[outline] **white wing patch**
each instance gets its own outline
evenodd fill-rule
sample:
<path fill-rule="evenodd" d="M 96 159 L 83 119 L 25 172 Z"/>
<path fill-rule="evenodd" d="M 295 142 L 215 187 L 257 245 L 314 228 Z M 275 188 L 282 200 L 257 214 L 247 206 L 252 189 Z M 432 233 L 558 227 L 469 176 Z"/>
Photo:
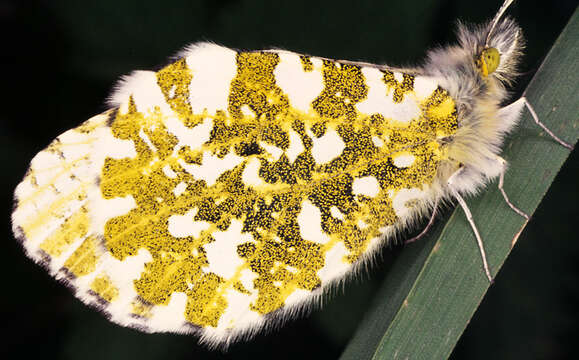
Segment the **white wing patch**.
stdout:
<path fill-rule="evenodd" d="M 414 91 L 419 99 L 425 99 L 432 95 L 432 93 L 438 88 L 438 84 L 433 78 L 424 76 L 417 76 L 414 80 Z"/>
<path fill-rule="evenodd" d="M 344 220 L 345 218 L 344 214 L 335 206 L 331 206 L 330 209 L 330 214 L 334 217 L 340 220 Z"/>
<path fill-rule="evenodd" d="M 242 176 L 242 181 L 248 186 L 260 186 L 264 184 L 263 180 L 259 175 L 259 170 L 261 163 L 257 158 L 253 158 L 248 161 L 245 167 Z"/>
<path fill-rule="evenodd" d="M 343 243 L 337 243 L 326 253 L 325 260 L 325 264 L 322 269 L 318 271 L 318 275 L 323 282 L 330 282 L 333 280 L 342 276 L 350 270 L 350 265 L 345 259 L 349 252 L 345 247 Z"/>
<path fill-rule="evenodd" d="M 354 179 L 353 185 L 352 187 L 352 191 L 354 195 L 363 195 L 371 197 L 375 197 L 380 192 L 380 186 L 377 179 L 371 175 L 366 177 L 358 178 Z"/>
<path fill-rule="evenodd" d="M 137 207 L 137 205 L 132 195 L 128 195 L 124 197 L 120 197 L 109 199 L 105 199 L 99 196 L 94 195 L 89 198 L 91 198 L 91 202 L 90 206 L 92 211 L 92 215 L 91 219 L 93 232 L 100 233 L 108 220 L 125 214 Z"/>
<path fill-rule="evenodd" d="M 255 302 L 257 296 L 245 294 L 233 289 L 229 289 L 226 294 L 225 297 L 229 305 L 228 307 L 220 319 L 218 324 L 217 329 L 223 331 L 230 330 L 236 327 L 250 326 L 260 320 L 261 316 L 255 312 L 249 311 L 247 309 L 251 308 L 251 304 Z"/>
<path fill-rule="evenodd" d="M 270 155 L 272 160 L 274 161 L 278 161 L 281 156 L 282 154 L 283 156 L 284 151 L 278 147 L 273 145 L 271 145 L 265 142 L 260 142 L 259 145 Z"/>
<path fill-rule="evenodd" d="M 189 237 L 187 236 L 199 237 L 200 233 L 205 230 L 209 228 L 211 224 L 205 221 L 195 221 L 194 218 L 199 209 L 195 208 L 182 215 L 171 215 L 168 220 L 168 230 L 172 236 L 178 238 Z"/>
<path fill-rule="evenodd" d="M 164 115 L 169 115 L 174 112 L 167 103 L 163 94 L 157 84 L 157 76 L 155 72 L 147 71 L 135 71 L 130 75 L 122 79 L 116 90 L 110 98 L 109 103 L 112 106 L 118 106 L 121 113 L 127 113 L 128 110 L 129 98 L 132 97 L 138 110 L 144 112 L 153 111 L 157 107 Z"/>
<path fill-rule="evenodd" d="M 276 79 L 276 83 L 288 97 L 291 104 L 297 109 L 306 113 L 312 113 L 311 103 L 322 91 L 324 86 L 321 68 L 321 62 L 317 60 L 314 64 L 313 71 L 304 72 L 300 57 L 296 54 L 285 52 L 279 52 L 280 62 L 274 72 Z"/>
<path fill-rule="evenodd" d="M 303 153 L 305 149 L 301 137 L 294 131 L 289 129 L 289 146 L 286 151 L 286 155 L 292 164 L 298 156 Z"/>
<path fill-rule="evenodd" d="M 420 116 L 421 112 L 415 99 L 410 96 L 406 96 L 402 102 L 394 104 L 389 110 L 390 111 L 381 113 L 387 118 L 393 119 L 394 121 L 407 124 L 413 120 Z"/>
<path fill-rule="evenodd" d="M 181 196 L 186 190 L 187 188 L 187 183 L 183 182 L 178 183 L 173 190 L 174 195 L 177 197 Z"/>
<path fill-rule="evenodd" d="M 376 136 L 372 136 L 372 141 L 375 146 L 379 148 L 382 148 L 380 147 L 384 146 L 384 142 L 380 137 Z"/>
<path fill-rule="evenodd" d="M 409 167 L 414 163 L 415 157 L 415 156 L 410 153 L 404 152 L 406 153 L 402 153 L 396 154 L 392 157 L 394 165 L 399 168 L 405 168 Z"/>
<path fill-rule="evenodd" d="M 163 168 L 163 172 L 168 178 L 173 179 L 177 177 L 178 176 L 176 172 L 172 169 L 170 165 L 165 165 Z"/>
<path fill-rule="evenodd" d="M 248 269 L 243 269 L 242 271 L 241 269 L 240 280 L 241 282 L 244 287 L 245 288 L 249 290 L 254 290 L 254 281 L 257 277 L 257 274 Z"/>
<path fill-rule="evenodd" d="M 412 189 L 402 189 L 395 193 L 392 199 L 393 207 L 395 211 L 397 216 L 401 218 L 405 218 L 409 215 L 410 209 L 408 206 L 408 203 L 414 201 L 423 199 L 428 193 L 416 188 Z"/>
<path fill-rule="evenodd" d="M 165 123 L 167 130 L 177 137 L 179 140 L 178 146 L 188 146 L 193 149 L 199 148 L 210 139 L 210 135 L 213 128 L 213 120 L 210 118 L 204 118 L 203 122 L 192 128 L 186 127 L 180 119 L 176 117 L 166 117 Z"/>
<path fill-rule="evenodd" d="M 345 147 L 345 143 L 336 131 L 332 129 L 328 129 L 324 135 L 318 138 L 312 135 L 313 146 L 312 151 L 312 155 L 317 164 L 323 164 L 327 163 L 341 155 Z"/>
<path fill-rule="evenodd" d="M 194 75 L 189 85 L 190 93 L 190 103 L 191 107 L 195 113 L 202 113 L 206 111 L 211 115 L 215 115 L 218 110 L 228 109 L 228 90 L 232 80 L 236 74 L 236 53 L 226 48 L 210 43 L 199 43 L 184 51 L 182 55 L 185 59 L 188 66 Z"/>
<path fill-rule="evenodd" d="M 185 318 L 184 315 L 187 302 L 187 297 L 185 293 L 181 292 L 174 292 L 171 296 L 169 303 L 166 305 L 160 305 L 153 308 L 152 315 L 148 321 L 151 327 L 159 330 L 157 331 L 172 331 L 175 327 L 175 323 L 181 322 L 184 326 L 185 322 Z"/>
<path fill-rule="evenodd" d="M 233 153 L 229 153 L 222 158 L 209 152 L 203 152 L 202 165 L 191 165 L 186 163 L 180 159 L 179 164 L 196 179 L 205 181 L 208 186 L 215 184 L 216 180 L 225 172 L 234 168 L 244 160 L 243 158 Z"/>
<path fill-rule="evenodd" d="M 242 266 L 244 262 L 237 254 L 237 246 L 246 242 L 253 242 L 253 235 L 241 232 L 243 225 L 240 221 L 233 220 L 226 231 L 215 231 L 212 236 L 216 240 L 208 244 L 204 245 L 209 264 L 211 264 L 211 271 L 224 278 L 229 279 L 234 275 L 237 268 Z"/>
<path fill-rule="evenodd" d="M 421 100 L 431 95 L 432 91 L 426 96 L 417 96 L 411 94 L 407 94 L 400 103 L 394 102 L 392 96 L 384 96 L 384 94 L 391 94 L 392 90 L 388 88 L 383 79 L 384 74 L 379 70 L 375 68 L 363 68 L 362 71 L 368 84 L 368 94 L 366 99 L 356 104 L 356 108 L 363 113 L 378 113 L 385 118 L 401 123 L 408 124 L 412 120 L 420 116 L 421 111 L 416 100 Z M 426 95 L 426 86 L 430 84 L 428 81 L 420 81 L 422 88 L 419 94 Z M 401 82 L 402 74 L 398 72 L 394 72 L 394 77 Z"/>
<path fill-rule="evenodd" d="M 301 236 L 305 239 L 311 241 L 321 244 L 326 244 L 330 239 L 328 235 L 323 231 L 321 226 L 322 222 L 321 213 L 318 207 L 314 205 L 309 201 L 304 201 L 300 212 L 297 218 Z"/>

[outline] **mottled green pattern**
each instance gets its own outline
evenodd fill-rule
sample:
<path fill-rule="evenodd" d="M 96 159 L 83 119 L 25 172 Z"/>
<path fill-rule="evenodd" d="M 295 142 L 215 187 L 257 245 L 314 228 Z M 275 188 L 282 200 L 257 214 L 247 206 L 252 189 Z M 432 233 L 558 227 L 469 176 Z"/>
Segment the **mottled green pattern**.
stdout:
<path fill-rule="evenodd" d="M 112 125 L 114 136 L 134 141 L 138 156 L 132 159 L 107 159 L 102 173 L 101 190 L 105 198 L 132 196 L 138 206 L 126 214 L 107 221 L 105 236 L 107 248 L 118 260 L 136 254 L 141 247 L 149 251 L 153 259 L 134 283 L 143 304 L 167 304 L 172 293 L 183 292 L 188 296 L 186 319 L 194 325 L 216 327 L 228 304 L 224 295 L 233 290 L 246 294 L 257 294 L 249 309 L 264 315 L 281 308 L 288 297 L 298 289 L 311 291 L 323 284 L 318 273 L 324 266 L 327 252 L 340 243 L 348 250 L 343 262 L 353 264 L 367 251 L 370 241 L 381 235 L 380 228 L 394 224 L 399 220 L 392 206 L 391 193 L 404 188 L 424 189 L 433 181 L 442 152 L 436 138 L 453 134 L 457 126 L 454 106 L 439 107 L 446 101 L 454 104 L 446 92 L 439 89 L 419 105 L 422 114 L 405 126 L 396 125 L 379 114 L 361 114 L 354 105 L 367 97 L 367 86 L 359 66 L 323 60 L 324 91 L 311 103 L 314 112 L 307 114 L 292 107 L 286 95 L 276 83 L 274 70 L 280 59 L 274 51 L 237 54 L 237 73 L 229 90 L 229 107 L 213 115 L 192 113 L 187 101 L 190 81 L 195 76 L 181 59 L 158 72 L 157 79 L 168 103 L 186 125 L 192 128 L 209 120 L 213 124 L 210 139 L 200 148 L 176 147 L 179 140 L 164 127 L 165 115 L 158 110 L 142 113 L 132 102 L 127 112 L 118 114 Z M 237 254 L 244 262 L 230 279 L 213 274 L 203 246 L 216 241 L 212 233 L 229 229 L 233 221 L 241 221 L 243 233 L 251 234 L 253 240 L 237 246 Z M 196 179 L 178 162 L 201 165 L 204 152 L 223 158 L 232 152 L 244 159 L 234 168 L 222 173 L 213 185 Z M 321 213 L 321 228 L 329 240 L 323 244 L 301 238 L 298 217 L 305 201 L 313 204 Z M 197 210 L 192 220 L 208 222 L 210 226 L 197 237 L 175 238 L 168 232 L 168 218 L 173 215 L 182 215 L 193 209 Z M 327 163 L 317 164 L 312 153 L 312 142 L 330 131 L 337 133 L 345 145 L 341 154 Z M 290 131 L 297 132 L 305 150 L 291 162 L 285 153 L 275 160 L 260 144 L 268 144 L 285 151 L 288 147 Z M 375 197 L 353 194 L 353 182 L 360 177 L 374 177 L 381 189 Z M 412 93 L 413 76 L 404 74 L 404 83 L 394 85 L 391 78 L 383 78 L 388 87 L 394 87 L 393 101 Z M 243 182 L 243 171 L 252 159 L 259 161 L 259 175 L 263 185 L 249 185 Z M 400 168 L 393 164 L 392 156 L 402 151 L 410 152 L 416 159 L 411 166 Z M 251 290 L 241 284 L 241 272 L 248 269 L 256 276 Z M 176 197 L 172 190 L 181 182 L 188 184 L 185 193 Z M 302 57 L 303 71 L 315 71 L 309 58 Z M 158 151 L 153 151 L 138 134 L 143 130 Z M 170 179 L 161 171 L 167 164 L 178 175 Z M 344 216 L 342 220 L 331 215 L 331 207 L 336 207 Z M 250 115 L 243 111 L 244 106 L 252 111 Z M 384 144 L 377 147 L 376 138 Z"/>

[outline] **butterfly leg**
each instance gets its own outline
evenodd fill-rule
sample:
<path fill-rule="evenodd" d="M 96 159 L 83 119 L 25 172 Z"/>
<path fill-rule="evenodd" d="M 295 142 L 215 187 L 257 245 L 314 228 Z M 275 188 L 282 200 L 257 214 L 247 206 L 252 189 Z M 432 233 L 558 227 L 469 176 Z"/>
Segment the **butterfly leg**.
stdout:
<path fill-rule="evenodd" d="M 536 124 L 539 126 L 556 141 L 563 146 L 571 150 L 574 149 L 572 145 L 564 141 L 557 136 L 540 121 L 536 113 L 533 108 L 525 97 L 523 96 L 516 102 L 520 101 L 524 102 L 532 117 Z"/>
<path fill-rule="evenodd" d="M 414 242 L 418 240 L 424 236 L 429 230 L 433 224 L 437 214 L 437 210 L 439 201 L 439 199 L 436 199 L 431 216 L 428 223 L 421 233 L 411 238 L 404 241 L 404 244 L 409 244 Z"/>
<path fill-rule="evenodd" d="M 504 175 L 506 171 L 506 167 L 507 163 L 506 160 L 501 157 L 497 156 L 496 161 L 501 165 L 501 171 L 499 177 L 499 182 L 498 187 L 505 201 L 513 211 L 514 211 L 519 215 L 529 221 L 530 216 L 521 210 L 512 203 L 509 198 L 504 189 Z"/>
<path fill-rule="evenodd" d="M 454 189 L 454 185 L 455 179 L 463 173 L 465 167 L 461 167 L 452 175 L 451 175 L 447 181 L 448 186 L 452 191 L 454 196 L 457 200 L 462 208 L 473 231 L 477 242 L 482 259 L 483 263 L 483 268 L 488 279 L 492 284 L 493 279 L 490 271 L 486 255 L 483 244 L 482 239 L 474 221 L 472 214 L 465 201 L 459 193 Z"/>

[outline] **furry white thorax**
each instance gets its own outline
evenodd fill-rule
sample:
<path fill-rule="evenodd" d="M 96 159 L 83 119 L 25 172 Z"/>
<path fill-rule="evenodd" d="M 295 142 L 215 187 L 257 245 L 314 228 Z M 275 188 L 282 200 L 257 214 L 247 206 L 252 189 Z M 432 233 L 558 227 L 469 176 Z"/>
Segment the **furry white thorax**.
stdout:
<path fill-rule="evenodd" d="M 496 177 L 504 170 L 497 159 L 504 138 L 518 122 L 524 102 L 515 103 L 510 106 L 505 106 L 508 95 L 505 85 L 509 85 L 517 73 L 517 66 L 524 47 L 524 41 L 521 30 L 512 19 L 506 18 L 498 22 L 491 33 L 492 22 L 482 25 L 469 26 L 458 23 L 458 45 L 431 50 L 424 65 L 416 70 L 417 74 L 422 74 L 435 77 L 442 87 L 446 89 L 456 101 L 459 121 L 457 133 L 447 141 L 449 160 L 441 164 L 438 174 L 438 189 L 440 198 L 452 197 L 452 192 L 446 184 L 449 177 L 461 167 L 465 168 L 455 180 L 454 189 L 460 193 L 473 194 L 487 182 Z M 488 35 L 488 47 L 496 48 L 500 54 L 500 62 L 496 71 L 485 77 L 476 67 L 475 60 L 484 48 Z"/>

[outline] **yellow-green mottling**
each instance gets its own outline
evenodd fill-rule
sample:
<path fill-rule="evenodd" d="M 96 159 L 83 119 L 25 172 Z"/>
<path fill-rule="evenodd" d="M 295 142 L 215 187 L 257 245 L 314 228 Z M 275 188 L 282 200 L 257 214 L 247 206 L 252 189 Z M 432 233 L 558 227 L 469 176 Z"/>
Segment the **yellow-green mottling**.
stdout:
<path fill-rule="evenodd" d="M 326 253 L 340 242 L 348 251 L 344 261 L 355 264 L 367 250 L 371 239 L 380 236 L 379 228 L 396 223 L 397 219 L 388 191 L 409 188 L 422 188 L 433 181 L 442 152 L 436 138 L 453 134 L 457 127 L 456 112 L 453 101 L 444 90 L 438 89 L 422 103 L 420 116 L 404 126 L 379 114 L 361 114 L 354 105 L 366 98 L 368 91 L 360 66 L 323 60 L 323 90 L 311 104 L 314 112 L 307 114 L 292 107 L 287 96 L 276 83 L 274 71 L 281 58 L 274 52 L 237 53 L 237 72 L 229 90 L 228 107 L 213 115 L 193 113 L 188 102 L 189 83 L 195 75 L 188 69 L 184 60 L 179 60 L 158 72 L 157 81 L 167 101 L 186 126 L 191 128 L 210 120 L 213 125 L 209 140 L 197 149 L 178 147 L 178 139 L 167 130 L 160 110 L 141 112 L 131 99 L 126 113 L 119 112 L 111 125 L 114 137 L 133 141 L 137 154 L 136 158 L 106 159 L 100 184 L 102 194 L 105 199 L 133 196 L 136 206 L 126 214 L 111 219 L 106 223 L 104 244 L 113 256 L 121 261 L 145 248 L 153 257 L 134 284 L 139 300 L 132 305 L 135 316 L 150 317 L 150 306 L 169 303 L 172 294 L 179 292 L 187 296 L 185 317 L 192 325 L 216 327 L 228 304 L 226 295 L 229 290 L 251 293 L 241 282 L 241 271 L 248 270 L 256 275 L 253 286 L 258 295 L 249 307 L 260 314 L 267 314 L 283 307 L 287 298 L 297 290 L 313 291 L 322 284 L 318 272 L 324 266 Z M 215 241 L 213 232 L 227 230 L 235 219 L 243 224 L 242 232 L 252 235 L 253 240 L 240 244 L 235 251 L 243 262 L 231 278 L 223 278 L 212 272 L 204 246 Z M 204 151 L 222 158 L 231 151 L 244 159 L 240 164 L 221 174 L 212 185 L 194 178 L 180 163 L 201 164 Z M 323 244 L 302 239 L 297 218 L 305 200 L 319 208 L 322 220 L 321 227 L 330 240 Z M 336 132 L 345 144 L 341 154 L 327 163 L 317 164 L 312 154 L 313 140 L 307 133 L 319 138 L 330 130 Z M 175 238 L 168 230 L 169 216 L 184 214 L 193 209 L 197 210 L 192 220 L 209 222 L 209 227 L 197 236 Z M 413 91 L 414 76 L 403 74 L 403 82 L 398 83 L 392 72 L 384 70 L 384 80 L 391 92 L 392 99 L 396 104 Z M 285 153 L 275 160 L 260 144 L 264 143 L 288 150 L 290 131 L 297 133 L 305 149 L 291 162 Z M 380 192 L 374 197 L 354 195 L 353 179 L 372 175 L 379 182 Z M 245 185 L 242 172 L 253 158 L 259 161 L 259 175 L 264 185 Z M 116 294 L 106 278 L 97 278 L 91 287 L 102 298 L 110 302 Z M 402 169 L 394 166 L 392 156 L 402 150 L 415 156 L 413 165 Z M 301 56 L 303 72 L 314 71 L 310 57 Z M 181 182 L 187 185 L 184 195 L 176 196 L 172 190 Z M 330 215 L 333 205 L 345 216 L 341 220 Z M 152 151 L 139 133 L 144 132 L 157 150 Z M 162 169 L 168 165 L 177 175 L 173 178 L 166 176 Z M 72 259 L 70 269 L 81 273 L 78 261 Z M 377 137 L 385 144 L 379 147 L 372 140 Z M 360 229 L 360 219 L 368 225 Z"/>
<path fill-rule="evenodd" d="M 312 103 L 314 110 L 318 113 L 321 118 L 338 119 L 353 121 L 357 118 L 359 114 L 354 108 L 354 104 L 364 99 L 367 95 L 367 87 L 360 67 L 356 65 L 344 64 L 327 60 L 323 60 L 323 70 L 324 88 L 322 92 Z"/>
<path fill-rule="evenodd" d="M 383 79 L 389 90 L 393 92 L 392 95 L 392 99 L 394 103 L 398 103 L 402 102 L 406 93 L 413 91 L 414 83 L 414 76 L 404 73 L 402 74 L 403 78 L 402 82 L 398 82 L 395 77 L 393 72 L 388 70 L 382 70 L 383 74 L 384 74 Z"/>
<path fill-rule="evenodd" d="M 269 121 L 274 120 L 276 115 L 287 111 L 289 105 L 287 97 L 275 83 L 275 77 L 273 73 L 275 67 L 279 62 L 279 55 L 272 52 L 250 52 L 237 54 L 237 75 L 232 81 L 229 96 L 229 104 L 228 111 L 234 119 L 238 119 L 242 118 L 242 106 L 248 106 L 255 114 L 255 119 L 264 119 Z"/>
<path fill-rule="evenodd" d="M 113 285 L 110 279 L 107 275 L 101 275 L 96 277 L 91 284 L 91 290 L 96 294 L 102 299 L 108 302 L 112 302 L 117 298 L 119 294 L 119 290 Z"/>
<path fill-rule="evenodd" d="M 186 63 L 185 59 L 180 59 L 157 72 L 157 83 L 162 91 L 168 104 L 182 119 L 186 120 L 193 113 L 189 101 L 189 85 L 192 78 L 192 74 Z"/>
<path fill-rule="evenodd" d="M 83 276 L 91 273 L 96 270 L 97 255 L 96 250 L 97 242 L 94 236 L 88 236 L 82 243 L 66 261 L 64 265 L 74 276 Z"/>
<path fill-rule="evenodd" d="M 143 303 L 140 299 L 135 299 L 131 304 L 131 311 L 133 316 L 135 316 L 146 319 L 150 318 L 152 315 L 151 313 L 152 305 Z"/>
<path fill-rule="evenodd" d="M 313 71 L 314 67 L 310 57 L 305 55 L 300 55 L 300 59 L 304 71 L 307 72 Z"/>
<path fill-rule="evenodd" d="M 69 218 L 48 237 L 40 244 L 40 248 L 48 254 L 57 257 L 67 250 L 73 243 L 76 239 L 84 237 L 88 229 L 88 215 L 85 208 L 82 208 L 77 211 Z M 37 220 L 39 223 L 42 218 L 40 217 Z M 56 204 L 52 207 L 57 208 Z"/>

